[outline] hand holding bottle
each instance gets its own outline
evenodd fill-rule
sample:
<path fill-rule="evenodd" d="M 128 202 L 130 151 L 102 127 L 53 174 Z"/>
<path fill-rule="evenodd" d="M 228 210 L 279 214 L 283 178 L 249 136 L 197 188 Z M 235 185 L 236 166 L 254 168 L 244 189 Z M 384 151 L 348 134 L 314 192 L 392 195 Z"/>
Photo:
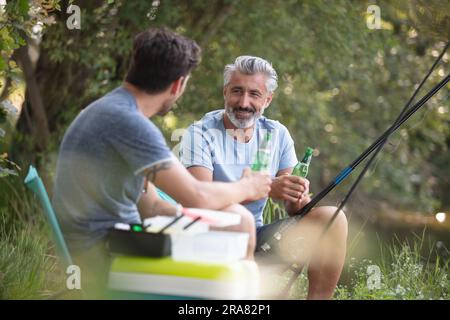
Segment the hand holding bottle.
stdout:
<path fill-rule="evenodd" d="M 260 172 L 254 172 L 249 168 L 245 168 L 240 181 L 245 184 L 244 190 L 249 194 L 247 198 L 248 201 L 255 201 L 267 197 L 271 189 L 271 185 L 272 181 L 268 173 Z"/>
<path fill-rule="evenodd" d="M 292 175 L 285 174 L 275 178 L 272 182 L 271 188 L 270 197 L 277 200 L 285 200 L 291 202 L 297 202 L 303 199 L 304 196 L 309 194 L 309 182 L 307 179 Z"/>

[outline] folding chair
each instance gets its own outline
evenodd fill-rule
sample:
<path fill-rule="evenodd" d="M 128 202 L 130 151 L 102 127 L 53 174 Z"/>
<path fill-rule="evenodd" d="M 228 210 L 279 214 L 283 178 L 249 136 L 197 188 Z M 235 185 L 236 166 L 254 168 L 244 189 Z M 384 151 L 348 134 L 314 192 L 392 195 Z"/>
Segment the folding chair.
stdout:
<path fill-rule="evenodd" d="M 178 203 L 175 200 L 163 191 L 158 188 L 156 188 L 158 195 L 161 199 L 172 204 L 176 205 Z"/>
<path fill-rule="evenodd" d="M 28 173 L 24 181 L 25 185 L 32 191 L 34 192 L 40 201 L 43 208 L 46 219 L 50 226 L 53 238 L 58 256 L 62 259 L 64 270 L 73 264 L 72 258 L 70 254 L 62 233 L 57 219 L 47 193 L 44 185 L 35 168 L 30 165 Z M 51 298 L 56 298 L 69 292 L 69 289 L 65 288 L 52 295 Z"/>

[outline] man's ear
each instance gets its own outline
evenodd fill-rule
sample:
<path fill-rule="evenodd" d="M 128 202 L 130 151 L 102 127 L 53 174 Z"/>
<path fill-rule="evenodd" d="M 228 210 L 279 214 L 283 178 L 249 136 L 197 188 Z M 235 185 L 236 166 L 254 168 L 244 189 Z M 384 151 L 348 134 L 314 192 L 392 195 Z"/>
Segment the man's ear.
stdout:
<path fill-rule="evenodd" d="M 177 95 L 180 90 L 182 89 L 184 80 L 184 77 L 180 77 L 171 84 L 170 89 L 170 94 L 175 95 Z"/>
<path fill-rule="evenodd" d="M 273 98 L 273 93 L 271 93 L 267 96 L 266 101 L 266 108 L 269 106 Z"/>

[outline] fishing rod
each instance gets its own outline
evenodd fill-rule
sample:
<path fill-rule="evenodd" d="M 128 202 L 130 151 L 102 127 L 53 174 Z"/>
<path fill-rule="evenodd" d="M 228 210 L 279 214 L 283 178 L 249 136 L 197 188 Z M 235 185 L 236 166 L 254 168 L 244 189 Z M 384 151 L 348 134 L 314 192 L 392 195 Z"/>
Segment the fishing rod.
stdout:
<path fill-rule="evenodd" d="M 419 85 L 415 90 L 413 94 L 405 105 L 392 126 L 388 130 L 386 136 L 373 153 L 372 155 L 365 165 L 347 193 L 322 231 L 316 242 L 316 246 L 318 246 L 338 215 L 344 207 L 347 202 L 362 179 L 376 157 L 383 148 L 389 136 L 391 135 L 406 113 L 408 109 L 422 87 L 428 79 L 443 56 L 450 44 L 450 42 L 448 42 L 444 49 L 435 61 L 430 69 Z M 307 261 L 305 264 L 298 267 L 290 267 L 293 273 L 282 291 L 281 297 L 288 295 L 290 289 L 297 278 L 302 272 L 305 266 L 309 263 Z"/>
<path fill-rule="evenodd" d="M 351 164 L 339 173 L 331 183 L 307 205 L 301 209 L 296 213 L 296 217 L 303 217 L 328 193 L 344 180 L 366 157 L 380 145 L 386 141 L 390 134 L 394 132 L 416 112 L 433 96 L 444 86 L 450 81 L 450 74 L 449 74 L 425 96 L 415 105 L 401 118 L 399 122 L 395 124 L 389 129 L 381 136 L 359 157 Z"/>
<path fill-rule="evenodd" d="M 322 233 L 322 236 L 327 231 L 335 219 L 337 215 L 344 206 L 359 183 L 364 176 L 373 161 L 379 153 L 383 148 L 389 137 L 401 124 L 400 122 L 404 117 L 412 102 L 415 98 L 444 55 L 446 51 L 450 45 L 450 40 L 444 48 L 441 53 L 437 58 L 428 72 L 403 108 L 393 125 L 389 128 L 387 132 L 386 137 L 380 145 L 376 149 L 373 153 L 371 157 L 363 168 L 355 181 L 335 212 Z"/>
<path fill-rule="evenodd" d="M 268 242 L 279 241 L 283 232 L 284 232 L 302 218 L 309 213 L 311 209 L 331 191 L 351 174 L 351 172 L 375 150 L 377 150 L 376 155 L 387 140 L 390 135 L 394 132 L 416 112 L 432 97 L 443 87 L 450 81 L 450 74 L 449 74 L 433 88 L 418 102 L 406 112 L 405 112 L 409 104 L 408 102 L 400 115 L 391 127 L 390 127 L 370 146 L 356 159 L 348 166 L 343 169 L 329 184 L 306 205 L 297 212 L 294 216 L 287 219 L 282 224 L 278 231 L 273 235 L 272 239 L 263 244 L 261 248 L 263 252 L 268 252 L 273 248 Z M 449 45 L 448 42 L 443 51 L 436 61 L 432 68 L 425 78 L 426 79 L 434 68 L 437 63 L 442 57 Z M 419 86 L 409 102 L 412 101 L 420 86 Z M 420 84 L 423 85 L 424 81 Z M 348 199 L 349 194 L 346 198 Z"/>

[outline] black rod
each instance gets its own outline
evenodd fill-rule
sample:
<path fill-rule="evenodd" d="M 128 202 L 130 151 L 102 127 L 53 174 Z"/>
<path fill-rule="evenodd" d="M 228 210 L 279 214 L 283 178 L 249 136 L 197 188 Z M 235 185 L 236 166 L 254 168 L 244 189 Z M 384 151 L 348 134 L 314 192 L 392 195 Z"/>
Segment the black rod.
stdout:
<path fill-rule="evenodd" d="M 396 130 L 416 112 L 433 96 L 444 86 L 450 81 L 450 74 L 449 74 L 426 94 L 423 98 L 407 111 L 404 116 L 395 123 L 384 133 L 353 162 L 338 174 L 333 181 L 313 198 L 310 202 L 297 212 L 294 216 L 289 218 L 281 224 L 280 228 L 273 236 L 274 240 L 279 240 L 283 232 L 293 225 L 304 216 L 309 213 L 311 209 L 350 174 L 354 169 L 358 165 L 376 148 L 387 139 L 389 135 Z M 266 242 L 260 248 L 265 252 L 271 250 L 271 246 Z"/>
<path fill-rule="evenodd" d="M 450 73 L 417 103 L 402 117 L 384 133 L 354 161 L 347 167 L 325 188 L 311 200 L 308 204 L 298 211 L 295 215 L 303 216 L 309 212 L 320 200 L 346 178 L 363 160 L 379 146 L 385 142 L 389 136 L 391 134 L 395 131 L 416 112 L 434 95 L 444 86 L 450 81 Z"/>
<path fill-rule="evenodd" d="M 339 205 L 335 212 L 322 231 L 316 245 L 320 245 L 319 244 L 345 205 L 364 176 L 370 166 L 379 153 L 383 148 L 389 137 L 396 129 L 400 124 L 412 102 L 439 62 L 450 45 L 450 40 L 446 45 L 441 53 L 435 61 L 430 69 L 419 85 L 415 90 L 413 94 L 403 108 L 399 115 L 394 122 L 394 124 L 389 128 L 383 141 L 378 146 L 362 170 L 346 195 Z M 301 273 L 305 265 L 304 265 L 293 272 L 287 284 L 282 292 L 286 297 L 290 289 L 295 280 Z"/>

